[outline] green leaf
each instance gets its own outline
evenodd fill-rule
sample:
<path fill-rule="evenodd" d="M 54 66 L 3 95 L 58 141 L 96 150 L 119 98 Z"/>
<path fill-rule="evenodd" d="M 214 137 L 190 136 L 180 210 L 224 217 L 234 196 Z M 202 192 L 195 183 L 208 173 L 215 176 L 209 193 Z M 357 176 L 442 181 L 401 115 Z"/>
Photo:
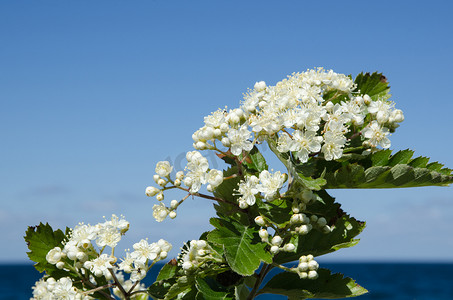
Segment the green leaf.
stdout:
<path fill-rule="evenodd" d="M 385 77 L 380 73 L 374 72 L 373 74 L 367 73 L 363 74 L 363 73 L 358 74 L 355 80 L 355 83 L 357 86 L 354 92 L 360 92 L 360 94 L 366 94 L 370 96 L 374 100 L 383 99 L 387 100 L 391 96 L 389 93 L 390 87 L 389 87 Z"/>
<path fill-rule="evenodd" d="M 156 281 L 167 280 L 174 277 L 176 274 L 178 267 L 176 261 L 172 260 L 171 261 L 164 265 L 161 269 L 156 279 Z"/>
<path fill-rule="evenodd" d="M 424 157 L 417 157 L 412 160 L 413 150 L 402 150 L 391 156 L 391 150 L 381 150 L 369 155 L 363 155 L 352 157 L 346 155 L 346 159 L 343 163 L 333 162 L 326 162 L 318 159 L 311 161 L 313 177 L 320 176 L 323 171 L 327 184 L 322 187 L 326 189 L 347 188 L 392 188 L 409 187 L 432 186 L 444 186 L 453 183 L 453 177 L 452 170 L 444 168 L 442 164 L 436 162 L 428 164 L 428 158 Z"/>
<path fill-rule="evenodd" d="M 262 154 L 261 154 L 256 146 L 254 146 L 250 152 L 249 151 L 248 155 L 243 164 L 247 167 L 247 169 L 254 171 L 261 172 L 268 169 L 268 166 Z"/>
<path fill-rule="evenodd" d="M 52 249 L 58 246 L 58 247 L 63 248 L 62 241 L 64 241 L 66 237 L 64 233 L 60 230 L 54 231 L 48 223 L 45 224 L 41 223 L 35 227 L 29 227 L 24 238 L 30 251 L 26 253 L 30 259 L 37 263 L 33 266 L 40 272 L 46 271 L 50 275 L 55 272 L 60 273 L 66 273 L 66 272 L 59 270 L 53 265 L 47 262 L 46 257 L 47 253 Z"/>
<path fill-rule="evenodd" d="M 165 300 L 173 299 L 179 295 L 189 293 L 194 287 L 194 277 L 182 276 L 178 278 L 178 280 L 173 284 L 172 284 L 165 295 Z"/>
<path fill-rule="evenodd" d="M 233 293 L 223 286 L 221 285 L 211 278 L 196 278 L 196 287 L 198 291 L 203 295 L 201 299 L 210 300 L 215 300 L 234 299 Z"/>
<path fill-rule="evenodd" d="M 229 265 L 233 271 L 241 275 L 252 275 L 256 269 L 260 266 L 262 260 L 267 263 L 272 263 L 272 255 L 266 250 L 267 244 L 261 242 L 258 233 L 259 228 L 254 224 L 246 225 L 231 219 L 212 218 L 210 222 L 216 229 L 208 234 L 208 241 L 216 244 L 223 245 L 226 259 Z"/>
<path fill-rule="evenodd" d="M 258 208 L 259 213 L 266 219 L 270 222 L 277 224 L 281 228 L 285 227 L 289 222 L 290 216 L 292 213 L 291 207 L 291 203 L 289 203 L 287 199 L 278 198 L 270 202 L 265 202 L 260 199 L 257 199 L 256 204 Z"/>
<path fill-rule="evenodd" d="M 369 291 L 359 285 L 353 280 L 340 274 L 331 274 L 329 270 L 325 269 L 320 269 L 317 271 L 319 276 L 316 280 L 300 279 L 298 275 L 294 273 L 285 272 L 277 274 L 257 293 L 262 294 L 268 293 L 284 295 L 291 299 L 305 299 L 310 298 L 333 299 L 361 296 Z"/>

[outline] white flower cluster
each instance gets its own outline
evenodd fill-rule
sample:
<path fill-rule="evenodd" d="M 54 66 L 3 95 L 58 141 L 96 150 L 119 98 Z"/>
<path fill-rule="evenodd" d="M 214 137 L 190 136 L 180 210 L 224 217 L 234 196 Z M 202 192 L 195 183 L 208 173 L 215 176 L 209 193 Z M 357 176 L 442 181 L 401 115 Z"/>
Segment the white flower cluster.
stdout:
<path fill-rule="evenodd" d="M 238 197 L 239 207 L 243 209 L 255 204 L 256 200 L 256 196 L 258 193 L 262 193 L 262 198 L 269 200 L 273 199 L 277 195 L 279 190 L 283 185 L 287 177 L 286 175 L 278 171 L 273 174 L 266 170 L 263 170 L 259 175 L 259 177 L 254 176 L 254 175 L 247 177 L 239 183 L 237 191 L 241 197 Z"/>
<path fill-rule="evenodd" d="M 394 108 L 394 104 L 385 97 L 373 100 L 369 96 L 353 92 L 356 87 L 352 79 L 344 75 L 319 68 L 300 73 L 295 73 L 273 86 L 268 86 L 262 81 L 255 84 L 254 89 L 249 91 L 245 96 L 241 107 L 229 111 L 219 109 L 204 119 L 205 125 L 193 134 L 194 148 L 198 150 L 208 149 L 221 151 L 216 143 L 218 141 L 230 150 L 233 155 L 238 156 L 244 151 L 250 151 L 257 139 L 263 139 L 277 135 L 278 151 L 283 152 L 291 151 L 302 163 L 307 161 L 310 155 L 323 154 L 326 160 L 332 160 L 340 158 L 343 153 L 343 148 L 348 144 L 348 134 L 361 133 L 364 140 L 364 145 L 370 147 L 380 146 L 387 149 L 390 145 L 389 132 L 397 127 L 404 119 L 402 111 Z M 323 97 L 330 91 L 336 91 L 335 95 L 330 95 L 327 102 Z M 339 100 L 331 102 L 339 97 L 344 97 Z"/>
<path fill-rule="evenodd" d="M 55 247 L 48 252 L 45 259 L 50 263 L 56 265 L 57 268 L 62 269 L 65 267 L 65 258 L 81 264 L 86 263 L 90 264 L 88 261 L 89 257 L 95 252 L 91 241 L 95 241 L 97 246 L 102 248 L 106 246 L 113 248 L 115 248 L 120 240 L 122 235 L 129 229 L 129 223 L 122 217 L 120 218 L 113 214 L 111 220 L 107 220 L 94 226 L 80 223 L 71 231 L 68 240 L 64 243 L 63 248 L 59 247 Z M 103 265 L 101 264 L 107 265 L 109 263 L 101 259 L 96 264 Z M 103 275 L 98 272 L 99 276 Z M 89 269 L 93 268 L 91 265 Z"/>
<path fill-rule="evenodd" d="M 197 193 L 201 188 L 203 184 L 207 184 L 207 190 L 212 192 L 224 181 L 223 172 L 216 169 L 210 169 L 208 161 L 199 151 L 191 151 L 186 153 L 186 156 L 188 163 L 185 169 L 186 173 L 182 171 L 177 172 L 174 181 L 170 175 L 173 169 L 169 161 L 161 161 L 157 163 L 155 171 L 154 180 L 160 187 L 148 186 L 145 191 L 145 194 L 150 197 L 156 196 L 156 200 L 160 201 L 164 200 L 164 191 L 169 189 L 176 188 L 188 191 L 191 195 Z M 153 206 L 153 217 L 159 222 L 161 222 L 168 216 L 173 219 L 177 216 L 176 209 L 183 201 L 172 200 L 169 208 L 162 202 Z M 182 182 L 188 189 L 181 187 Z"/>
<path fill-rule="evenodd" d="M 221 256 L 204 240 L 191 240 L 187 246 L 187 244 L 182 248 L 178 258 L 179 263 L 185 271 L 191 271 L 203 267 L 206 262 L 216 262 L 220 263 L 224 262 Z"/>
<path fill-rule="evenodd" d="M 43 278 L 36 282 L 34 287 L 32 287 L 33 291 L 33 295 L 32 300 L 42 300 L 65 299 L 71 300 L 74 299 L 78 300 L 82 300 L 95 299 L 85 295 L 75 287 L 73 286 L 72 281 L 69 277 L 64 277 L 59 279 L 58 281 L 51 277 Z"/>
<path fill-rule="evenodd" d="M 46 256 L 46 261 L 60 269 L 69 270 L 74 270 L 78 273 L 83 274 L 89 274 L 90 271 L 92 284 L 97 284 L 93 276 L 98 277 L 103 277 L 108 281 L 113 281 L 113 275 L 123 286 L 135 286 L 134 289 L 142 286 L 137 282 L 144 278 L 151 267 L 156 262 L 166 258 L 172 247 L 170 243 L 162 239 L 155 243 L 149 244 L 145 239 L 133 245 L 134 251 L 130 253 L 126 251 L 126 258 L 122 259 L 121 263 L 117 264 L 118 258 L 114 256 L 114 250 L 121 238 L 129 228 L 129 223 L 122 217 L 120 218 L 113 214 L 111 219 L 93 226 L 81 223 L 71 230 L 67 240 L 63 242 L 61 247 L 55 247 L 48 252 Z M 52 298 L 59 291 L 64 288 L 69 293 L 78 293 L 77 289 L 73 288 L 71 279 L 67 278 L 59 285 L 60 280 L 56 282 L 52 277 L 48 279 L 39 281 L 34 289 L 35 299 L 80 299 L 75 297 L 63 298 Z M 112 248 L 111 255 L 102 253 L 107 245 Z M 129 279 L 125 281 L 122 274 L 117 271 L 121 271 L 131 274 Z M 98 253 L 92 241 L 101 249 Z M 62 288 L 53 288 L 53 286 L 59 287 L 61 284 Z M 115 292 L 120 294 L 121 290 Z M 87 295 L 87 291 L 82 291 Z M 46 294 L 49 298 L 44 298 Z M 121 276 L 122 280 L 118 279 Z"/>
<path fill-rule="evenodd" d="M 143 239 L 139 242 L 134 244 L 133 247 L 134 251 L 131 253 L 127 252 L 126 256 L 118 266 L 118 268 L 126 273 L 131 273 L 130 280 L 134 282 L 142 280 L 146 275 L 150 268 L 148 264 L 151 261 L 157 262 L 158 261 L 166 258 L 168 254 L 172 247 L 172 245 L 165 240 L 161 239 L 156 243 L 149 244 L 146 240 Z"/>

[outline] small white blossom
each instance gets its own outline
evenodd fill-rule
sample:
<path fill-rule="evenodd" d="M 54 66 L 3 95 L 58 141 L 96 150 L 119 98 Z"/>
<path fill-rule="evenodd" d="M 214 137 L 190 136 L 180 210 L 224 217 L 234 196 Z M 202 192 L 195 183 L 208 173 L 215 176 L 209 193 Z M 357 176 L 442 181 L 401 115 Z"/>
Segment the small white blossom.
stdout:
<path fill-rule="evenodd" d="M 282 187 L 285 180 L 285 176 L 279 171 L 278 171 L 273 174 L 272 174 L 266 170 L 265 170 L 260 173 L 259 178 L 260 182 L 261 183 L 257 185 L 258 192 L 259 191 L 264 194 L 264 197 L 268 200 L 272 199 L 276 194 L 278 190 Z"/>
<path fill-rule="evenodd" d="M 173 168 L 168 161 L 161 161 L 156 164 L 155 172 L 161 177 L 166 177 L 172 172 Z"/>
<path fill-rule="evenodd" d="M 157 205 L 155 204 L 153 207 L 153 217 L 157 220 L 155 221 L 162 222 L 166 218 L 170 211 L 169 211 L 165 205 L 162 202 Z"/>

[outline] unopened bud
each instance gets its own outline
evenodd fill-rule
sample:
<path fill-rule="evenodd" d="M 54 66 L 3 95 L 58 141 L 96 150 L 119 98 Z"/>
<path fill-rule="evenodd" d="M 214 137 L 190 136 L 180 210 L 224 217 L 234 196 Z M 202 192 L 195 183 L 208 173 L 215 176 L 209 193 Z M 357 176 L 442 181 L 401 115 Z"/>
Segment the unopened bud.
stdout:
<path fill-rule="evenodd" d="M 255 223 L 260 226 L 265 226 L 266 223 L 262 216 L 257 216 L 255 219 Z"/>
<path fill-rule="evenodd" d="M 145 193 L 148 197 L 152 197 L 156 195 L 160 190 L 155 187 L 151 186 L 150 186 L 146 188 Z"/>
<path fill-rule="evenodd" d="M 172 211 L 169 213 L 169 217 L 172 219 L 176 218 L 177 214 L 176 211 Z"/>

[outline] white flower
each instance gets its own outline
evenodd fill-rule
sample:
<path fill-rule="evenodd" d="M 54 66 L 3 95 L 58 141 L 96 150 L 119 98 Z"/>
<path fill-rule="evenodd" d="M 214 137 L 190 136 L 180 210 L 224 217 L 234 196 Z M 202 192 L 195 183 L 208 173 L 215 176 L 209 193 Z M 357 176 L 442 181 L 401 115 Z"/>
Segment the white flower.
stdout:
<path fill-rule="evenodd" d="M 156 205 L 156 203 L 153 207 L 153 217 L 157 220 L 155 221 L 162 222 L 166 218 L 170 211 L 169 211 L 165 205 L 162 202 L 158 204 L 160 205 Z"/>
<path fill-rule="evenodd" d="M 378 145 L 385 149 L 390 147 L 391 143 L 387 136 L 389 135 L 389 131 L 386 127 L 381 127 L 376 121 L 372 121 L 367 127 L 362 130 L 362 133 L 365 138 L 369 139 L 368 142 L 374 147 L 378 146 Z"/>
<path fill-rule="evenodd" d="M 144 263 L 137 261 L 135 261 L 134 264 L 134 268 L 133 268 L 130 276 L 130 280 L 133 282 L 139 281 L 143 279 L 146 275 L 147 271 L 147 267 Z"/>
<path fill-rule="evenodd" d="M 384 101 L 374 101 L 372 102 L 371 102 L 368 108 L 368 112 L 376 116 L 376 120 L 381 124 L 386 123 L 389 119 L 391 110 L 391 106 L 388 102 Z"/>
<path fill-rule="evenodd" d="M 337 133 L 328 131 L 324 135 L 324 144 L 322 147 L 321 151 L 323 152 L 325 160 L 329 160 L 328 161 L 340 158 L 342 156 L 343 152 L 343 146 L 344 146 L 346 142 L 346 138 L 342 135 Z"/>
<path fill-rule="evenodd" d="M 259 180 L 256 176 L 252 175 L 253 176 L 247 177 L 245 181 L 241 181 L 238 186 L 238 190 L 237 190 L 241 196 L 238 200 L 238 202 L 244 201 L 245 202 L 249 205 L 254 205 L 256 200 L 255 196 L 259 191 L 257 187 Z"/>
<path fill-rule="evenodd" d="M 215 169 L 211 169 L 209 173 L 207 175 L 207 182 L 214 188 L 218 187 L 223 181 L 223 172 Z"/>
<path fill-rule="evenodd" d="M 52 296 L 54 296 L 50 299 L 76 299 L 76 296 L 80 296 L 76 288 L 72 286 L 72 280 L 68 277 L 62 277 L 64 278 L 60 278 L 56 283 L 55 286 L 52 291 Z"/>
<path fill-rule="evenodd" d="M 170 174 L 173 169 L 173 168 L 168 161 L 161 161 L 156 164 L 155 173 L 162 177 L 166 177 Z"/>
<path fill-rule="evenodd" d="M 126 251 L 126 257 L 124 258 L 122 258 L 122 262 L 118 264 L 119 269 L 124 271 L 124 272 L 128 273 L 132 272 L 132 266 L 135 260 L 128 251 L 127 253 Z"/>
<path fill-rule="evenodd" d="M 158 245 L 157 243 L 147 244 L 149 243 L 145 240 L 143 239 L 139 242 L 134 244 L 133 247 L 135 251 L 131 253 L 131 257 L 135 259 L 135 260 L 139 262 L 144 263 L 149 259 L 150 260 L 154 260 L 160 253 L 161 249 Z"/>
<path fill-rule="evenodd" d="M 239 129 L 235 129 L 231 128 L 228 132 L 227 135 L 230 143 L 231 151 L 233 154 L 237 156 L 241 154 L 243 150 L 246 151 L 250 151 L 253 147 L 253 146 L 252 142 L 248 140 L 251 136 L 251 132 L 248 130 L 246 125 L 242 125 Z"/>
<path fill-rule="evenodd" d="M 110 256 L 106 254 L 101 254 L 100 256 L 92 260 L 84 262 L 84 266 L 85 268 L 90 270 L 96 277 L 105 276 L 109 273 L 108 269 L 111 268 L 115 261 L 115 258 Z"/>
<path fill-rule="evenodd" d="M 105 225 L 109 225 L 114 227 L 120 231 L 123 235 L 129 228 L 130 224 L 129 222 L 125 220 L 124 216 L 120 216 L 122 217 L 120 218 L 114 214 L 112 214 L 111 220 L 104 223 Z"/>
<path fill-rule="evenodd" d="M 201 185 L 207 183 L 207 170 L 209 169 L 209 165 L 207 159 L 201 155 L 198 151 L 187 152 L 186 156 L 188 163 L 186 167 L 189 171 L 186 175 L 184 180 L 184 184 L 190 188 L 190 193 L 194 193 L 198 192 L 201 187 Z"/>
<path fill-rule="evenodd" d="M 49 264 L 54 264 L 54 265 L 60 261 L 60 260 L 64 255 L 61 248 L 60 247 L 56 247 L 52 249 L 47 253 L 46 258 L 47 262 L 51 263 Z"/>
<path fill-rule="evenodd" d="M 97 229 L 95 226 L 87 225 L 81 223 L 75 227 L 72 231 L 70 240 L 74 241 L 78 247 L 81 247 L 86 248 L 91 244 L 91 240 L 92 240 L 96 239 L 97 235 Z"/>
<path fill-rule="evenodd" d="M 323 139 L 321 136 L 316 136 L 316 132 L 310 131 L 306 131 L 304 134 L 302 131 L 296 130 L 293 134 L 293 136 L 295 147 L 292 151 L 296 151 L 295 156 L 303 163 L 308 162 L 309 154 L 319 152 L 321 149 L 321 143 Z"/>
<path fill-rule="evenodd" d="M 108 246 L 112 248 L 115 248 L 120 240 L 121 240 L 121 234 L 116 227 L 109 225 L 105 226 L 103 226 L 99 229 L 98 233 L 98 237 L 96 241 L 96 243 L 99 247 L 103 247 Z"/>
<path fill-rule="evenodd" d="M 285 176 L 279 171 L 278 171 L 273 174 L 272 174 L 266 170 L 265 170 L 260 173 L 259 178 L 260 182 L 257 186 L 258 191 L 264 194 L 264 197 L 268 200 L 272 199 L 276 194 L 278 190 L 282 187 L 285 180 Z"/>

